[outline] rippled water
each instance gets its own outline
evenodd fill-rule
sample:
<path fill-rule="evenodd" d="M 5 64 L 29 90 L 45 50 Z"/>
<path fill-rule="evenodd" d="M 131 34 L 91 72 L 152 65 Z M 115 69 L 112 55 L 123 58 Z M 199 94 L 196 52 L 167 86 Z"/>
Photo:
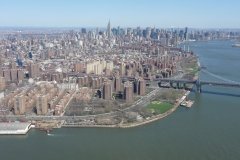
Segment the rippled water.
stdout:
<path fill-rule="evenodd" d="M 26 136 L 0 136 L 0 148 L 1 159 L 63 159 L 95 159 L 99 160 L 114 159 L 120 160 L 124 159 L 134 160 L 145 159 L 169 159 L 167 160 L 186 159 L 202 160 L 211 159 L 225 160 L 227 159 L 236 160 L 240 159 L 240 129 L 239 125 L 240 119 L 240 88 L 206 86 L 202 86 L 203 93 L 199 94 L 191 93 L 189 98 L 195 101 L 191 109 L 180 107 L 172 114 L 165 118 L 139 127 L 125 129 L 97 128 L 69 128 L 55 129 L 49 136 L 44 132 L 37 130 L 31 130 Z M 190 43 L 190 49 L 194 50 L 199 56 L 202 65 L 206 66 L 208 71 L 232 80 L 240 82 L 240 48 L 234 48 L 230 46 L 233 42 L 211 41 L 209 42 L 194 42 Z M 201 77 L 205 80 L 218 80 L 202 73 Z"/>

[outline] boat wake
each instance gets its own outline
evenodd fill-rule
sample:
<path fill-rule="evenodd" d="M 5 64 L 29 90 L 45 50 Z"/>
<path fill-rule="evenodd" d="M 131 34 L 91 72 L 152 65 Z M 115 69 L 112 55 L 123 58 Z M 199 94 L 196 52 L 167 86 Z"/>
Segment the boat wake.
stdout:
<path fill-rule="evenodd" d="M 48 136 L 55 137 L 62 137 L 67 135 L 57 134 L 47 134 Z"/>

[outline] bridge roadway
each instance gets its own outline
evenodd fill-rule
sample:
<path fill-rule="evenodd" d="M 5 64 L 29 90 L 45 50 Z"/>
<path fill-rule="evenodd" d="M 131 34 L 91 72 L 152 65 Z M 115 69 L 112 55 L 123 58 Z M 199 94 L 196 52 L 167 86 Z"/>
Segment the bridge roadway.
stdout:
<path fill-rule="evenodd" d="M 234 83 L 224 82 L 208 81 L 201 81 L 200 79 L 199 85 L 212 85 L 219 86 L 234 87 L 240 87 L 240 83 Z M 180 83 L 193 84 L 197 84 L 197 80 L 180 79 L 169 78 L 159 78 L 153 81 L 165 82 Z"/>

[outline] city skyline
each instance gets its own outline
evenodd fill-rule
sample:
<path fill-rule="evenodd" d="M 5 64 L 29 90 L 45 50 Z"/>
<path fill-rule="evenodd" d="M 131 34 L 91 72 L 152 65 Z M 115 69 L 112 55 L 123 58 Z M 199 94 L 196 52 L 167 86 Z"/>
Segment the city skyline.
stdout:
<path fill-rule="evenodd" d="M 130 1 L 115 1 L 113 2 L 108 0 L 98 1 L 77 1 L 73 0 L 67 1 L 60 0 L 60 1 L 50 1 L 33 2 L 28 0 L 18 1 L 12 1 L 0 0 L 0 9 L 2 13 L 0 27 L 94 27 L 105 28 L 108 21 L 111 20 L 111 28 L 115 28 L 119 26 L 124 27 L 135 27 L 139 26 L 143 28 L 147 27 L 166 28 L 183 28 L 187 26 L 190 28 L 240 28 L 240 23 L 234 17 L 240 13 L 238 9 L 240 2 L 235 0 L 221 2 L 213 0 L 214 1 L 199 1 L 191 2 L 188 0 L 184 0 L 180 2 L 172 1 L 158 1 L 154 0 L 148 1 L 138 1 L 134 0 Z"/>

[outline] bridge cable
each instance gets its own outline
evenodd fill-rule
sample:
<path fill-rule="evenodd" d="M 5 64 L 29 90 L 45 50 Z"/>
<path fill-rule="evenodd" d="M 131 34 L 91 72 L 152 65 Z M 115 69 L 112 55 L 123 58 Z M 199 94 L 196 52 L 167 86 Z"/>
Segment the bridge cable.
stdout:
<path fill-rule="evenodd" d="M 200 70 L 207 74 L 214 77 L 222 80 L 228 82 L 236 84 L 240 84 L 239 82 L 234 81 L 221 77 L 210 72 L 205 70 Z"/>

